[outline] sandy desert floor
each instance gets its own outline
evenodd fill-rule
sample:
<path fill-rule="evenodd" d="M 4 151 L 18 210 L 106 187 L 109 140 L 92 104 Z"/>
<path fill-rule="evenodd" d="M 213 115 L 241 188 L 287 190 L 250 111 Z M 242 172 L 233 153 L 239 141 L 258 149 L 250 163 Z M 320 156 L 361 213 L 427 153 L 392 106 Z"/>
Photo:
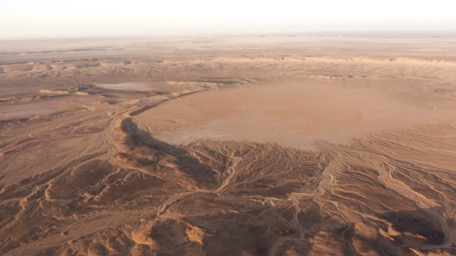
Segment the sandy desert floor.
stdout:
<path fill-rule="evenodd" d="M 0 255 L 372 255 L 456 255 L 456 35 L 429 35 L 402 35 L 292 36 L 104 39 L 82 40 L 0 41 Z"/>

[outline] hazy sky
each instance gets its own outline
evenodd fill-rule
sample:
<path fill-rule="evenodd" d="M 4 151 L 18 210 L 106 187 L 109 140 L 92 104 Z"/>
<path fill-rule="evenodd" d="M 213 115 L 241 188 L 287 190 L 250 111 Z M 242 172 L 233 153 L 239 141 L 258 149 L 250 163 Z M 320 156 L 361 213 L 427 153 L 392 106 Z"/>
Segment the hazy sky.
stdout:
<path fill-rule="evenodd" d="M 456 0 L 380 0 L 376 1 L 362 0 L 282 0 L 278 1 L 256 0 L 163 0 L 157 1 L 135 0 L 120 1 L 112 0 L 0 0 L 0 38 L 106 36 L 129 35 L 162 35 L 191 34 L 280 33 L 334 31 L 399 31 L 410 30 L 415 31 L 424 30 L 441 31 L 456 30 Z"/>

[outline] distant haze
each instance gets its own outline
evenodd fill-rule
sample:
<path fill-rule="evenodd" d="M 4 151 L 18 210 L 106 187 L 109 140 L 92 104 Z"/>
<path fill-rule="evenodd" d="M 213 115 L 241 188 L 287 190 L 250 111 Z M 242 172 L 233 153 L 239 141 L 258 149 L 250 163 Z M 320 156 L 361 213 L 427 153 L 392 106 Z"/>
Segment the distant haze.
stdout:
<path fill-rule="evenodd" d="M 0 0 L 0 39 L 25 38 L 113 36 L 213 34 L 246 34 L 283 33 L 377 31 L 455 31 L 456 27 L 455 2 L 448 0 L 423 1 L 401 0 L 365 1 L 358 0 L 332 1 L 328 0 L 308 1 L 283 0 L 279 1 L 240 0 L 220 1 L 199 0 L 187 1 L 170 0 L 162 1 L 131 0 L 127 1 L 105 0 L 70 0 L 66 1 L 48 0 Z"/>

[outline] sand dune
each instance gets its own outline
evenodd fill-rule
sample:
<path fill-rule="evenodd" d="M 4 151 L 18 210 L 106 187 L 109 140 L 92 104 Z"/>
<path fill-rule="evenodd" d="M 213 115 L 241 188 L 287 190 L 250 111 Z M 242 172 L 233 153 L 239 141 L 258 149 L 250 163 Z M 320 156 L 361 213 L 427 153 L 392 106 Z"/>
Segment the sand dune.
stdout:
<path fill-rule="evenodd" d="M 371 37 L 359 35 L 348 37 L 313 36 L 281 37 L 242 37 L 162 40 L 151 39 L 60 41 L 0 43 L 0 255 L 456 255 L 456 221 L 456 54 L 453 37 Z"/>

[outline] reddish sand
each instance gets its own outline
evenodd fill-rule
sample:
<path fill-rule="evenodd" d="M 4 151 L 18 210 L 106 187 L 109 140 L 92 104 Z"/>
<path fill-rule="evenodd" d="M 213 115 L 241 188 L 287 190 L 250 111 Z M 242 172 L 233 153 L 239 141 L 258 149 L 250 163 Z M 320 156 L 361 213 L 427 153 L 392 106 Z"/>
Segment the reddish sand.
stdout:
<path fill-rule="evenodd" d="M 301 148 L 309 148 L 315 140 L 323 140 L 338 143 L 347 143 L 349 138 L 358 137 L 369 133 L 408 127 L 419 124 L 445 121 L 451 118 L 456 118 L 456 113 L 449 109 L 421 107 L 378 90 L 365 88 L 343 87 L 341 82 L 304 81 L 300 83 L 280 83 L 268 85 L 256 85 L 201 93 L 178 99 L 163 104 L 144 113 L 141 118 L 156 138 L 175 144 L 187 143 L 200 139 L 231 140 L 248 140 L 262 143 L 266 142 L 277 143 L 283 146 Z M 359 84 L 363 81 L 355 81 Z"/>

